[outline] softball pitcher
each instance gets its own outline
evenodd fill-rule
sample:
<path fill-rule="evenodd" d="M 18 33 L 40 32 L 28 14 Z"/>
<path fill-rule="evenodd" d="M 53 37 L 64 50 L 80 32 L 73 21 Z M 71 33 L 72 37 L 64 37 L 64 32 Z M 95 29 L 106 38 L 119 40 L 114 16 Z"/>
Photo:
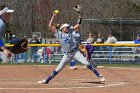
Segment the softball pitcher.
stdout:
<path fill-rule="evenodd" d="M 93 66 L 93 65 L 89 63 L 83 55 L 83 53 L 82 55 L 78 48 L 78 45 L 74 43 L 74 41 L 72 37 L 74 36 L 72 34 L 78 27 L 79 29 L 82 19 L 81 17 L 78 18 L 79 20 L 75 26 L 73 27 L 72 27 L 68 24 L 64 23 L 66 24 L 61 25 L 60 30 L 62 31 L 60 31 L 53 26 L 52 27 L 52 23 L 56 14 L 53 13 L 53 15 L 50 22 L 49 26 L 51 30 L 52 31 L 53 31 L 55 35 L 58 39 L 60 43 L 62 50 L 64 53 L 64 55 L 61 61 L 55 70 L 51 73 L 49 77 L 43 80 L 37 82 L 43 84 L 48 84 L 50 80 L 54 78 L 65 66 L 67 62 L 70 62 L 73 58 L 85 65 L 93 72 L 95 73 L 97 77 L 102 81 L 100 82 L 104 82 L 105 80 L 105 78 L 100 74 L 99 73 Z"/>

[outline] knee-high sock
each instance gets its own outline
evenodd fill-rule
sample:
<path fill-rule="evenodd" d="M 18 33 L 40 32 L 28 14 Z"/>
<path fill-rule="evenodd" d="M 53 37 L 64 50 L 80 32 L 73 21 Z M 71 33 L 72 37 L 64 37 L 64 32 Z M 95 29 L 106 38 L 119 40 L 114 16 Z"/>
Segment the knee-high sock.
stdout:
<path fill-rule="evenodd" d="M 59 73 L 54 70 L 51 74 L 46 80 L 46 81 L 44 82 L 49 83 L 49 81 L 55 77 L 55 76 Z"/>
<path fill-rule="evenodd" d="M 91 63 L 88 67 L 94 74 L 95 72 L 95 74 L 98 78 L 100 74 L 99 73 L 93 66 Z"/>
<path fill-rule="evenodd" d="M 70 68 L 71 67 L 75 66 L 75 60 L 72 60 L 70 64 Z"/>

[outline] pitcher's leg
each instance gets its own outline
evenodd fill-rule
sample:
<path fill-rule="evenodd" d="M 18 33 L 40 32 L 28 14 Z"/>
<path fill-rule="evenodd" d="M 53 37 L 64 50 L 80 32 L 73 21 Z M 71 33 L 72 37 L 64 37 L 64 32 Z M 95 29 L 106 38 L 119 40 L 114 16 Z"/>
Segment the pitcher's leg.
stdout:
<path fill-rule="evenodd" d="M 79 51 L 75 53 L 74 58 L 80 62 L 88 67 L 88 69 L 90 69 L 94 74 L 95 72 L 95 75 L 99 78 L 100 78 L 101 81 L 105 81 L 105 79 L 96 69 L 95 67 L 94 69 L 94 66 L 86 60 L 86 58 L 79 52 L 81 51 Z"/>
<path fill-rule="evenodd" d="M 64 55 L 61 61 L 55 70 L 57 71 L 55 72 L 60 72 L 65 66 L 67 62 L 69 62 L 72 58 L 67 55 Z"/>
<path fill-rule="evenodd" d="M 89 66 L 90 64 L 83 55 L 83 54 L 80 53 L 80 51 L 77 51 L 74 56 L 74 58 L 80 62 L 84 65 Z"/>
<path fill-rule="evenodd" d="M 48 84 L 50 80 L 54 78 L 65 66 L 67 62 L 68 62 L 72 59 L 67 56 L 69 55 L 64 55 L 61 61 L 57 67 L 51 74 L 49 77 L 43 80 L 38 82 L 39 83 Z"/>

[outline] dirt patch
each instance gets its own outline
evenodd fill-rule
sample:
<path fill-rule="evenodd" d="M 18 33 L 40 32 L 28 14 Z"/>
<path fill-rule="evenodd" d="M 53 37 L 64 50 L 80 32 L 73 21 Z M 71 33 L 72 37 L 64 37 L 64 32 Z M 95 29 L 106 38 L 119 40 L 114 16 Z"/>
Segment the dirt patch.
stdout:
<path fill-rule="evenodd" d="M 37 81 L 42 79 L 48 76 L 56 66 L 52 66 L 26 65 L 19 65 L 21 66 L 15 65 L 12 65 L 8 66 L 0 66 L 0 93 L 57 93 L 83 93 L 125 93 L 139 93 L 140 89 L 139 90 L 140 86 L 140 69 L 138 68 L 112 68 L 98 69 L 101 74 L 106 78 L 106 82 L 104 83 L 100 83 L 100 81 L 91 71 L 87 69 L 83 69 L 83 67 L 79 67 L 78 70 L 71 70 L 67 67 L 66 67 L 48 84 L 37 84 Z"/>

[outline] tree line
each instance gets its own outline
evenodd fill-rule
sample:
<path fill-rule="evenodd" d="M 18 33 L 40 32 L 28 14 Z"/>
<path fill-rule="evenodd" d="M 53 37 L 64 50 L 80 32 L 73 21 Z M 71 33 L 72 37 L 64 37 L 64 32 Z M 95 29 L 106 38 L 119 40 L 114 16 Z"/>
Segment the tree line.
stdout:
<path fill-rule="evenodd" d="M 23 35 L 27 35 L 28 37 L 32 37 L 32 32 L 41 32 L 42 34 L 42 38 L 54 38 L 53 34 L 48 30 L 48 23 L 52 15 L 52 11 L 56 10 L 57 8 L 60 12 L 55 21 L 54 24 L 59 23 L 68 23 L 72 24 L 76 23 L 78 14 L 74 11 L 73 7 L 77 4 L 81 5 L 83 14 L 82 15 L 83 19 L 108 19 L 106 18 L 113 19 L 117 17 L 118 21 L 122 19 L 138 19 L 139 22 L 140 12 L 140 1 L 138 0 L 0 0 L 0 5 L 7 5 L 14 9 L 15 11 L 12 15 L 11 19 L 8 25 L 7 31 L 10 31 L 14 33 L 19 37 L 23 37 Z M 90 32 L 96 35 L 98 33 L 102 33 L 103 36 L 107 37 L 110 32 L 114 33 L 118 40 L 132 40 L 135 38 L 136 34 L 140 32 L 139 26 L 129 25 L 110 25 L 98 24 L 94 23 L 91 21 L 83 21 L 82 23 L 81 32 L 83 36 L 84 39 L 88 36 L 84 33 L 90 33 Z"/>

